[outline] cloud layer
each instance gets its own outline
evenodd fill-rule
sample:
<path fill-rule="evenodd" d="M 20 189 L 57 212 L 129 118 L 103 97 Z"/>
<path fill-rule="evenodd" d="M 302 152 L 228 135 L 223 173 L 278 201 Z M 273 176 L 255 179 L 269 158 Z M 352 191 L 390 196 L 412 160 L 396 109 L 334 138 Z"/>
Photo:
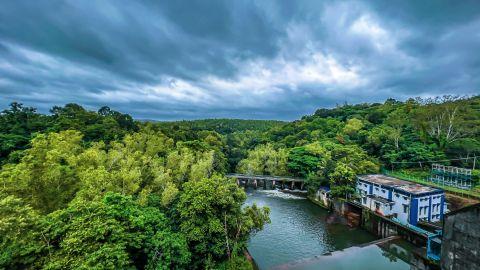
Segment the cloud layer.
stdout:
<path fill-rule="evenodd" d="M 4 109 L 11 101 L 19 101 L 45 112 L 52 106 L 75 102 L 92 109 L 105 105 L 140 118 L 164 120 L 223 117 L 290 120 L 312 112 L 318 107 L 330 107 L 340 103 L 379 102 L 389 97 L 404 99 L 413 96 L 428 96 L 444 94 L 480 94 L 480 3 L 476 1 L 267 1 L 77 1 L 52 1 L 7 1 L 0 10 L 0 104 Z"/>

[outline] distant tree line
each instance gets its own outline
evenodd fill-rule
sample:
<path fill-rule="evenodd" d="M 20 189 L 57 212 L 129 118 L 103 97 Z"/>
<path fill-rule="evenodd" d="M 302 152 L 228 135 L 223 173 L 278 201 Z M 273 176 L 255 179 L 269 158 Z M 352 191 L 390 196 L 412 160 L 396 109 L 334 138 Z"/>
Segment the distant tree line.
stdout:
<path fill-rule="evenodd" d="M 117 112 L 106 106 L 101 108 L 96 112 L 87 110 L 76 104 L 67 104 L 63 107 L 55 106 L 50 110 L 51 114 L 47 115 L 37 113 L 35 108 L 30 107 L 26 107 L 19 103 L 13 102 L 8 109 L 4 110 L 0 113 L 0 162 L 5 160 L 11 153 L 19 150 L 23 150 L 29 147 L 29 142 L 39 133 L 57 132 L 70 129 L 79 130 L 83 135 L 83 141 L 87 143 L 98 141 L 103 141 L 107 143 L 114 140 L 123 138 L 126 133 L 137 131 L 138 127 L 130 115 Z M 16 154 L 10 158 L 18 158 Z"/>

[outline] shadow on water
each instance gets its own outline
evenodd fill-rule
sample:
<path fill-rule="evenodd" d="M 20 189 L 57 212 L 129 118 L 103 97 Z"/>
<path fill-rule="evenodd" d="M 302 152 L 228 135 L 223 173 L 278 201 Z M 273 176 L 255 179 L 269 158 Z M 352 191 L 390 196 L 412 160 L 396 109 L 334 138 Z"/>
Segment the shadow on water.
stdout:
<path fill-rule="evenodd" d="M 287 269 L 296 270 L 302 269 L 303 270 L 317 269 L 334 270 L 349 270 L 353 269 L 378 270 L 407 270 L 411 268 L 408 262 L 410 261 L 410 251 L 412 247 L 405 241 L 398 239 L 384 243 L 351 247 L 346 249 L 329 253 L 325 255 L 297 261 L 273 267 L 272 270 L 283 270 Z"/>
<path fill-rule="evenodd" d="M 246 204 L 250 205 L 254 203 L 260 206 L 268 206 L 271 211 L 271 223 L 266 225 L 264 229 L 252 237 L 249 242 L 248 249 L 260 270 L 287 265 L 292 269 L 319 269 L 315 261 L 320 260 L 322 265 L 321 269 L 329 270 L 352 269 L 386 269 L 384 268 L 360 268 L 350 265 L 344 265 L 341 261 L 349 260 L 358 263 L 371 263 L 373 259 L 376 264 L 385 258 L 388 270 L 403 269 L 410 269 L 399 267 L 406 265 L 402 260 L 392 261 L 397 259 L 387 247 L 383 249 L 376 245 L 365 247 L 354 247 L 376 240 L 374 236 L 363 230 L 357 228 L 353 229 L 341 224 L 327 222 L 329 214 L 326 210 L 314 204 L 302 196 L 284 193 L 277 190 L 247 190 L 248 197 Z M 288 263 L 296 262 L 306 260 L 310 263 L 294 267 Z M 328 256 L 318 256 L 327 253 L 332 253 Z M 350 260 L 345 258 L 351 256 Z M 395 265 L 400 266 L 395 269 Z"/>

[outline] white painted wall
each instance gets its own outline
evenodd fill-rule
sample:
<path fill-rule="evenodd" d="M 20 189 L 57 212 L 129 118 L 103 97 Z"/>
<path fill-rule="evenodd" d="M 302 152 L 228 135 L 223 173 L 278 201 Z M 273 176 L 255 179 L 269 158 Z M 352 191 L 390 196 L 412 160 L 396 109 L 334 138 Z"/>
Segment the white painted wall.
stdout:
<path fill-rule="evenodd" d="M 409 218 L 411 204 L 410 196 L 399 193 L 394 190 L 392 192 L 392 200 L 395 203 L 390 211 L 389 206 L 382 206 L 381 211 L 384 215 L 396 214 L 398 219 L 402 222 L 407 223 Z M 442 194 L 438 195 L 431 195 L 423 196 L 418 198 L 418 206 L 417 210 L 418 216 L 418 220 L 428 220 L 429 207 L 429 198 L 432 197 L 432 206 L 430 220 L 433 222 L 440 220 L 441 198 Z M 370 186 L 373 186 L 372 194 L 383 198 L 388 199 L 388 189 L 379 185 L 360 182 L 358 181 L 356 186 L 359 193 L 363 196 L 369 195 Z M 361 199 L 361 204 L 366 207 L 375 212 L 375 206 L 373 201 L 369 198 Z M 406 210 L 404 207 L 406 205 Z"/>
<path fill-rule="evenodd" d="M 404 223 L 408 223 L 409 212 L 410 208 L 410 197 L 403 194 L 398 193 L 393 190 L 392 197 L 392 199 L 395 203 L 393 207 L 393 211 L 392 212 L 397 214 L 397 218 L 402 222 Z M 404 205 L 408 206 L 405 210 Z"/>

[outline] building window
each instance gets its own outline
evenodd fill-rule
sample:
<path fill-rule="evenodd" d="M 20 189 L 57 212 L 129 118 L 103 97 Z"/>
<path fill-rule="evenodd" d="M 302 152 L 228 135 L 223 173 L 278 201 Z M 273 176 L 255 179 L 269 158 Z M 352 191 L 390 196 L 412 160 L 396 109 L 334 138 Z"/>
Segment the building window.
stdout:
<path fill-rule="evenodd" d="M 382 191 L 382 193 L 385 193 L 386 192 L 383 188 Z"/>
<path fill-rule="evenodd" d="M 367 198 L 365 197 L 362 198 L 363 204 L 366 204 L 367 200 Z"/>
<path fill-rule="evenodd" d="M 375 209 L 376 211 L 380 210 L 380 203 L 376 202 L 375 203 Z"/>
<path fill-rule="evenodd" d="M 407 200 L 407 197 L 405 196 L 403 196 L 404 200 Z"/>
<path fill-rule="evenodd" d="M 406 213 L 408 212 L 408 205 L 405 205 L 404 203 L 403 208 L 403 212 Z"/>

